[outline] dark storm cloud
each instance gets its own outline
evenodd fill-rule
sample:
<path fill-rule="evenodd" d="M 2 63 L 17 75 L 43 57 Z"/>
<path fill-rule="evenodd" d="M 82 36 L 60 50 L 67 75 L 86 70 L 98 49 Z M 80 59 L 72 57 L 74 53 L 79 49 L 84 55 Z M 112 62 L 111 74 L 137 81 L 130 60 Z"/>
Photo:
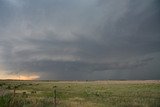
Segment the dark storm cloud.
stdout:
<path fill-rule="evenodd" d="M 159 79 L 159 66 L 156 65 L 160 63 L 158 60 L 160 52 L 160 30 L 159 32 L 160 24 L 160 10 L 159 6 L 160 4 L 158 0 L 124 0 L 120 1 L 106 0 L 94 0 L 90 1 L 82 0 L 45 0 L 47 1 L 41 0 L 0 0 L 0 41 L 0 57 L 1 59 L 0 64 L 4 66 L 7 71 L 12 72 L 36 72 L 45 74 L 40 79 Z"/>
<path fill-rule="evenodd" d="M 34 71 L 41 72 L 45 72 L 49 73 L 46 75 L 50 76 L 50 78 L 56 75 L 55 79 L 63 80 L 68 80 L 79 79 L 77 80 L 86 79 L 92 79 L 86 76 L 90 75 L 90 73 L 97 72 L 97 70 L 100 74 L 101 72 L 109 70 L 109 71 L 120 70 L 119 72 L 122 70 L 135 69 L 148 65 L 148 61 L 149 62 L 153 60 L 153 58 L 145 58 L 147 59 L 143 59 L 130 62 L 129 61 L 123 62 L 115 62 L 97 63 L 93 63 L 77 61 L 61 61 L 45 60 L 41 60 L 35 61 L 37 60 L 29 61 L 23 61 L 21 62 L 17 65 L 16 63 L 12 63 L 11 67 L 17 67 L 15 68 L 11 68 L 17 71 L 16 73 L 18 72 L 25 71 L 26 69 L 30 71 L 31 72 L 36 72 Z M 42 78 L 46 79 L 43 77 L 42 77 Z M 14 73 L 16 72 L 11 72 Z M 98 78 L 100 79 L 99 76 Z M 100 78 L 103 79 L 105 78 Z"/>

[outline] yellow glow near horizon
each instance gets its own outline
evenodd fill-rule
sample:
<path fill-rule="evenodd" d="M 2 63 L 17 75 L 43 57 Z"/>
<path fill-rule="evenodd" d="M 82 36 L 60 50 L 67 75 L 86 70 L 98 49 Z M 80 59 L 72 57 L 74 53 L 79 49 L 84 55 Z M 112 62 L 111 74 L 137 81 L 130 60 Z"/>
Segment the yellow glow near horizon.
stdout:
<path fill-rule="evenodd" d="M 16 75 L 18 74 L 7 74 L 4 70 L 0 70 L 0 79 L 9 79 L 22 80 L 34 80 L 39 78 L 39 75 L 33 74 L 28 75 L 24 74 Z"/>
<path fill-rule="evenodd" d="M 39 78 L 39 76 L 37 75 L 26 76 L 24 75 L 20 75 L 18 79 L 23 80 L 34 80 Z"/>

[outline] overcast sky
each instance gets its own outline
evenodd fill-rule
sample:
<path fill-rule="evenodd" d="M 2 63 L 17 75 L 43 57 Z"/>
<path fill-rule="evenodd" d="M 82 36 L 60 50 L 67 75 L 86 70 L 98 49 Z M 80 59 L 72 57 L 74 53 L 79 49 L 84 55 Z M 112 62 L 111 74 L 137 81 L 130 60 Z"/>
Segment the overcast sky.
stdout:
<path fill-rule="evenodd" d="M 64 80 L 94 80 L 117 79 L 160 79 L 160 0 L 0 0 L 0 79 L 16 77 L 19 75 L 41 79 Z"/>

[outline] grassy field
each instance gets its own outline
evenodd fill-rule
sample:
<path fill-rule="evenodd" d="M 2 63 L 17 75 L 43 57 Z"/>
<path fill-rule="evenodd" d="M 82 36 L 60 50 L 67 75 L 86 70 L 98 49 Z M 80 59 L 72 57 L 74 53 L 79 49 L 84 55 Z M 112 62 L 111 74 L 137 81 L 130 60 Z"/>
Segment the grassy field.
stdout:
<path fill-rule="evenodd" d="M 160 81 L 9 81 L 1 80 L 0 83 L 0 107 L 55 107 L 53 106 L 60 107 L 160 107 Z"/>

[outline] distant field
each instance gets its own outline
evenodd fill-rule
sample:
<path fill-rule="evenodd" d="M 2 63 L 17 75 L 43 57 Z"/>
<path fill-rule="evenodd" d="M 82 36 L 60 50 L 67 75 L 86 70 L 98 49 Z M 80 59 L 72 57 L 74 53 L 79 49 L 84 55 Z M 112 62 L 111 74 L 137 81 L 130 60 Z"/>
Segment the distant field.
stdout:
<path fill-rule="evenodd" d="M 141 81 L 13 81 L 1 80 L 0 83 L 0 107 L 55 107 L 53 106 L 60 107 L 160 107 L 160 81 L 156 80 Z"/>

